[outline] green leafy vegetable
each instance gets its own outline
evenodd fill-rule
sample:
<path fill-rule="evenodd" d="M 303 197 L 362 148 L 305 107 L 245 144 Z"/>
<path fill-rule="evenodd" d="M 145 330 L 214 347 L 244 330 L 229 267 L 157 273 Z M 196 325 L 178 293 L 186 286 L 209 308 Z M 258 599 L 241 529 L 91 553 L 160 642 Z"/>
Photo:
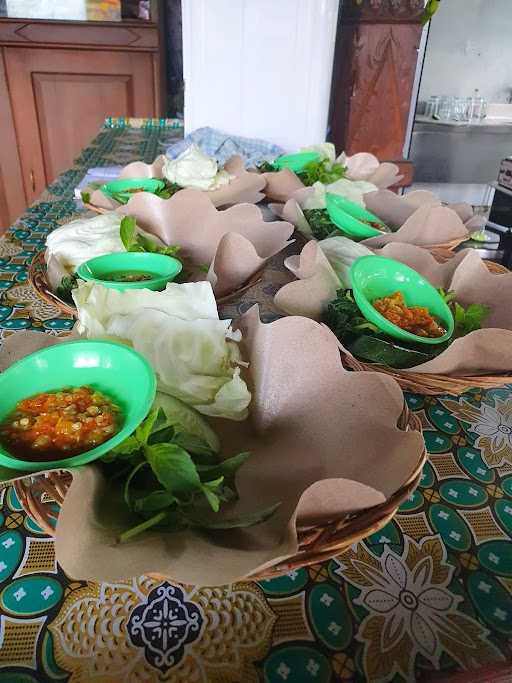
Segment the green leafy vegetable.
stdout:
<path fill-rule="evenodd" d="M 210 506 L 215 513 L 219 511 L 222 498 L 218 493 L 224 480 L 224 477 L 220 477 L 215 480 L 209 481 L 202 485 L 202 490 Z"/>
<path fill-rule="evenodd" d="M 455 324 L 454 334 L 448 342 L 427 348 L 423 345 L 394 340 L 364 318 L 353 298 L 351 290 L 338 290 L 336 298 L 328 304 L 322 320 L 354 356 L 363 360 L 386 365 L 393 368 L 410 368 L 429 361 L 447 349 L 454 340 L 481 328 L 482 322 L 489 313 L 489 307 L 479 304 L 471 304 L 465 310 L 454 298 L 454 293 L 438 290 L 453 312 Z"/>
<path fill-rule="evenodd" d="M 272 516 L 280 506 L 280 502 L 262 510 L 222 519 L 209 518 L 198 516 L 192 516 L 190 520 L 191 525 L 198 526 L 205 528 L 216 529 L 222 529 L 241 528 L 250 526 L 261 523 Z"/>
<path fill-rule="evenodd" d="M 166 490 L 177 496 L 193 493 L 195 489 L 200 488 L 200 479 L 195 465 L 189 453 L 180 447 L 171 443 L 166 444 L 159 444 L 145 448 L 145 456 L 153 472 L 160 483 Z"/>
<path fill-rule="evenodd" d="M 56 289 L 56 293 L 58 297 L 62 300 L 72 303 L 71 291 L 76 287 L 78 278 L 79 277 L 75 274 L 65 277 L 63 277 L 60 284 Z"/>
<path fill-rule="evenodd" d="M 320 182 L 324 184 L 330 184 L 344 177 L 346 173 L 346 167 L 339 163 L 330 160 L 325 158 L 318 161 L 312 161 L 305 165 L 304 169 L 296 174 L 306 186 L 311 186 L 316 182 Z M 255 166 L 260 173 L 275 172 L 278 170 L 271 162 L 264 161 Z"/>
<path fill-rule="evenodd" d="M 329 303 L 322 320 L 334 333 L 343 343 L 347 343 L 359 335 L 367 331 L 374 332 L 378 332 L 378 328 L 364 318 L 358 306 L 354 300 L 351 291 L 352 290 L 338 290 L 336 299 Z"/>
<path fill-rule="evenodd" d="M 174 195 L 177 192 L 183 188 L 176 184 L 170 182 L 165 179 L 159 179 L 165 183 L 164 187 L 158 189 L 151 193 L 163 199 L 168 199 Z M 126 191 L 111 192 L 110 195 L 112 199 L 123 205 L 128 203 L 129 199 L 137 192 L 130 192 Z"/>
<path fill-rule="evenodd" d="M 180 248 L 178 245 L 166 246 L 161 246 L 156 242 L 145 236 L 137 233 L 137 228 L 135 218 L 131 216 L 126 216 L 121 220 L 120 227 L 120 238 L 127 252 L 143 252 L 156 253 L 175 257 Z"/>
<path fill-rule="evenodd" d="M 267 161 L 264 161 L 259 164 L 256 165 L 256 168 L 260 173 L 275 172 L 278 170 L 272 163 Z"/>
<path fill-rule="evenodd" d="M 84 191 L 80 192 L 83 203 L 87 204 L 90 203 L 90 199 L 91 197 L 90 192 Z"/>
<path fill-rule="evenodd" d="M 249 457 L 249 453 L 242 453 L 223 460 L 218 454 L 219 446 L 217 437 L 202 416 L 176 399 L 159 395 L 153 409 L 133 434 L 102 458 L 102 467 L 111 484 L 122 486 L 125 505 L 143 520 L 121 534 L 119 540 L 125 542 L 154 527 L 170 532 L 190 527 L 227 528 L 248 526 L 268 518 L 276 506 L 236 517 L 212 519 L 212 513 L 218 513 L 224 503 L 237 499 L 234 475 Z"/>
<path fill-rule="evenodd" d="M 158 512 L 176 504 L 178 500 L 175 496 L 168 491 L 164 490 L 156 490 L 146 496 L 137 499 L 134 504 L 134 508 L 136 512 L 153 513 Z"/>
<path fill-rule="evenodd" d="M 303 209 L 304 216 L 309 225 L 315 239 L 320 240 L 326 239 L 332 235 L 337 235 L 341 234 L 339 230 L 332 222 L 326 210 L 324 209 Z"/>
<path fill-rule="evenodd" d="M 454 317 L 455 326 L 453 338 L 460 338 L 473 331 L 481 329 L 483 320 L 489 315 L 490 307 L 480 304 L 470 304 L 465 310 L 458 302 L 453 302 L 451 306 Z"/>
<path fill-rule="evenodd" d="M 326 185 L 334 182 L 345 176 L 347 168 L 339 163 L 338 163 L 325 158 L 319 161 L 312 161 L 305 165 L 303 171 L 296 173 L 305 186 L 311 186 L 316 182 L 320 182 Z"/>
<path fill-rule="evenodd" d="M 202 415 L 192 408 L 181 401 L 167 394 L 158 393 L 154 405 L 162 410 L 165 418 L 164 426 L 169 426 L 173 428 L 176 435 L 186 435 L 189 439 L 192 437 L 197 437 L 202 440 L 213 453 L 218 453 L 220 450 L 220 443 L 216 434 Z M 182 444 L 186 450 L 191 450 L 195 453 L 196 451 Z"/>
<path fill-rule="evenodd" d="M 157 190 L 155 193 L 158 196 L 163 199 L 168 199 L 174 195 L 177 192 L 183 188 L 179 185 L 175 183 L 170 182 L 163 178 L 163 182 L 165 183 L 165 187 Z"/>
<path fill-rule="evenodd" d="M 410 368 L 430 360 L 437 354 L 423 353 L 414 349 L 405 347 L 393 342 L 380 338 L 363 334 L 354 340 L 355 341 L 348 345 L 348 350 L 355 356 L 361 359 L 395 368 Z"/>

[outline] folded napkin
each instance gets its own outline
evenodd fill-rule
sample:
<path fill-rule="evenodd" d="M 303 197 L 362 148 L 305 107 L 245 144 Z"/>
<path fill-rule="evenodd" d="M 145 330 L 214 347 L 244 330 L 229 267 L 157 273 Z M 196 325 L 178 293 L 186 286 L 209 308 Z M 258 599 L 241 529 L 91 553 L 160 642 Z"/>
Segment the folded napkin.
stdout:
<path fill-rule="evenodd" d="M 250 138 L 232 135 L 210 127 L 203 127 L 196 130 L 167 148 L 166 153 L 168 157 L 175 158 L 193 143 L 199 146 L 203 152 L 216 158 L 219 163 L 224 164 L 231 156 L 238 155 L 244 159 L 246 167 L 250 167 L 264 160 L 270 161 L 284 153 L 284 149 L 279 146 L 258 138 Z"/>
<path fill-rule="evenodd" d="M 122 166 L 111 166 L 107 167 L 98 167 L 90 168 L 74 190 L 74 194 L 75 198 L 81 201 L 81 192 L 92 183 L 99 183 L 103 184 L 118 178 L 122 168 Z"/>

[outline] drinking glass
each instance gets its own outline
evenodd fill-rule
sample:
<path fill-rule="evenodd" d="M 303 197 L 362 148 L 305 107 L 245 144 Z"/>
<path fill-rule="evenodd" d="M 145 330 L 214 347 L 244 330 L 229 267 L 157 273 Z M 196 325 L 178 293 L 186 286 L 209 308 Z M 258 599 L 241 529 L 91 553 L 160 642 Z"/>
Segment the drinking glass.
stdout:
<path fill-rule="evenodd" d="M 438 115 L 440 100 L 440 96 L 431 96 L 428 101 L 426 106 L 425 115 L 430 118 L 439 116 Z"/>
<path fill-rule="evenodd" d="M 448 120 L 452 117 L 454 102 L 454 98 L 451 96 L 442 96 L 440 99 L 438 114 L 439 119 L 444 120 Z"/>
<path fill-rule="evenodd" d="M 471 99 L 473 99 L 473 103 L 472 120 L 477 122 L 482 120 L 486 117 L 487 111 L 487 102 L 485 98 L 481 97 L 475 97 Z"/>

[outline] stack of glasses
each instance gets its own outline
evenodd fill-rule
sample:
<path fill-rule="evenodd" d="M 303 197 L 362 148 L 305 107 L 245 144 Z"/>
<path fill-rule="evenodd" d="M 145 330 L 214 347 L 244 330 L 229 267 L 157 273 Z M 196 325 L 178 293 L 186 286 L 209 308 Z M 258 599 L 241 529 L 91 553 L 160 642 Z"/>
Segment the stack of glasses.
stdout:
<path fill-rule="evenodd" d="M 448 120 L 462 122 L 477 122 L 481 121 L 486 117 L 487 107 L 487 101 L 478 95 L 476 90 L 474 95 L 470 97 L 440 96 L 431 96 L 426 105 L 425 115 L 436 120 Z"/>

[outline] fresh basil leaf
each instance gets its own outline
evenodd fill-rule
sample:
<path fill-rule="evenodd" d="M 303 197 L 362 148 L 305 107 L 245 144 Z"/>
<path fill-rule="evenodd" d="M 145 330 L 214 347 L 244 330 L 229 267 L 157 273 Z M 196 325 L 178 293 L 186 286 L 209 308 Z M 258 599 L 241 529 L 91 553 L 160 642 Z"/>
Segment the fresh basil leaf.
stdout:
<path fill-rule="evenodd" d="M 178 496 L 192 493 L 196 490 L 201 488 L 201 482 L 195 465 L 190 455 L 182 448 L 173 443 L 169 444 L 158 444 L 145 447 L 145 456 L 158 480 L 166 490 Z"/>
<path fill-rule="evenodd" d="M 173 440 L 174 434 L 174 428 L 170 426 L 166 426 L 160 429 L 153 430 L 148 440 L 148 445 L 152 445 L 160 443 L 167 443 Z"/>
<path fill-rule="evenodd" d="M 208 488 L 208 489 L 213 491 L 221 488 L 224 480 L 224 479 L 223 475 L 215 479 L 206 481 L 202 484 L 202 488 Z"/>
<path fill-rule="evenodd" d="M 312 161 L 307 164 L 302 171 L 297 173 L 297 175 L 305 186 L 311 186 L 316 182 L 320 182 L 326 185 L 330 184 L 345 176 L 347 168 L 338 162 L 333 162 L 328 159 L 323 159 L 319 161 Z"/>
<path fill-rule="evenodd" d="M 156 191 L 155 194 L 163 199 L 168 199 L 174 195 L 177 192 L 183 188 L 175 183 L 171 183 L 164 178 L 165 187 Z"/>
<path fill-rule="evenodd" d="M 219 494 L 221 494 L 221 487 L 224 479 L 225 478 L 221 477 L 217 479 L 212 481 L 206 482 L 202 485 L 202 491 L 211 507 L 214 512 L 218 512 L 220 508 L 221 498 Z"/>
<path fill-rule="evenodd" d="M 447 305 L 453 302 L 456 296 L 456 293 L 452 291 L 451 290 L 447 291 L 442 288 L 438 288 L 438 291 L 441 296 Z"/>
<path fill-rule="evenodd" d="M 120 226 L 120 238 L 127 252 L 137 252 L 158 253 L 175 257 L 179 250 L 179 245 L 170 245 L 160 246 L 156 241 L 137 233 L 135 219 L 131 216 L 127 216 L 122 219 Z"/>
<path fill-rule="evenodd" d="M 465 310 L 458 302 L 454 302 L 451 306 L 454 316 L 454 320 L 455 324 L 453 338 L 460 338 L 473 331 L 481 329 L 483 320 L 489 315 L 490 307 L 480 304 L 470 304 Z"/>
<path fill-rule="evenodd" d="M 193 455 L 200 455 L 209 456 L 214 454 L 214 451 L 207 441 L 206 441 L 199 436 L 193 434 L 177 432 L 172 438 L 172 442 L 178 445 Z M 215 463 L 218 461 L 216 457 L 214 461 Z"/>
<path fill-rule="evenodd" d="M 130 216 L 126 216 L 121 220 L 120 227 L 120 237 L 126 251 L 130 251 L 132 247 L 136 241 L 136 222 L 134 217 Z"/>
<path fill-rule="evenodd" d="M 204 528 L 215 529 L 220 529 L 243 528 L 252 526 L 260 523 L 271 517 L 281 504 L 280 502 L 264 509 L 253 512 L 238 515 L 230 517 L 220 518 L 212 518 L 205 515 L 191 514 L 187 514 L 188 520 L 192 526 L 196 526 Z"/>
<path fill-rule="evenodd" d="M 154 428 L 160 413 L 160 409 L 156 408 L 153 408 L 145 419 L 137 428 L 135 432 L 135 436 L 139 443 L 145 445 L 148 443 L 148 439 Z"/>
<path fill-rule="evenodd" d="M 110 462 L 116 459 L 125 458 L 126 456 L 130 456 L 137 452 L 141 447 L 141 445 L 137 438 L 133 435 L 131 435 L 108 452 L 102 459 L 105 462 Z"/>
<path fill-rule="evenodd" d="M 154 513 L 176 504 L 178 502 L 175 496 L 168 491 L 164 490 L 157 490 L 137 499 L 133 503 L 133 508 L 136 512 L 147 513 Z"/>
<path fill-rule="evenodd" d="M 220 508 L 220 504 L 221 502 L 219 497 L 212 491 L 206 488 L 202 488 L 203 492 L 211 508 L 214 512 L 218 512 Z"/>
<path fill-rule="evenodd" d="M 177 245 L 173 245 L 169 246 L 163 247 L 158 247 L 158 253 L 169 256 L 174 257 L 177 255 L 180 249 L 181 248 Z"/>
<path fill-rule="evenodd" d="M 217 436 L 204 417 L 193 408 L 185 404 L 180 400 L 165 394 L 158 393 L 154 405 L 161 407 L 165 414 L 166 418 L 165 426 L 172 426 L 176 433 L 196 436 L 208 445 L 212 451 L 217 452 L 220 450 L 220 444 Z M 187 450 L 189 450 L 188 446 L 182 445 Z"/>
<path fill-rule="evenodd" d="M 226 459 L 214 465 L 198 465 L 197 468 L 202 477 L 207 476 L 212 476 L 232 478 L 237 471 L 250 456 L 250 452 L 243 452 L 241 453 Z"/>
<path fill-rule="evenodd" d="M 118 202 L 119 204 L 124 205 L 128 203 L 129 199 L 124 193 L 120 192 L 112 192 L 110 195 L 112 199 Z"/>
<path fill-rule="evenodd" d="M 147 252 L 151 253 L 155 253 L 159 248 L 156 242 L 144 236 L 139 234 L 138 236 L 138 244 Z"/>

